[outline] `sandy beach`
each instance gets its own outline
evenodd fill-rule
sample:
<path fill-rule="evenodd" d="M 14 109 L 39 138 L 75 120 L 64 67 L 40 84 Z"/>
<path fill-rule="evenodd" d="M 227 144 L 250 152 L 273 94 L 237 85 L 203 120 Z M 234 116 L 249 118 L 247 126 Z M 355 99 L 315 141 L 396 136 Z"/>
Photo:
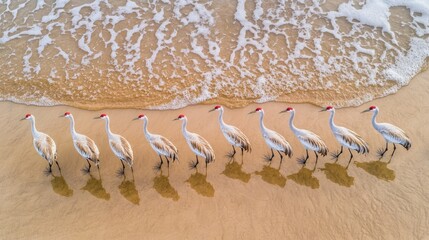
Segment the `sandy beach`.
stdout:
<path fill-rule="evenodd" d="M 396 94 L 376 100 L 355 108 L 337 109 L 336 124 L 351 128 L 367 140 L 370 146 L 370 154 L 366 156 L 355 154 L 355 160 L 347 170 L 348 152 L 336 163 L 328 157 L 321 157 L 315 171 L 313 154 L 304 169 L 295 160 L 306 152 L 292 134 L 287 124 L 289 114 L 277 114 L 289 105 L 284 103 L 269 103 L 225 110 L 225 121 L 240 128 L 251 140 L 253 152 L 245 155 L 242 163 L 239 154 L 231 164 L 225 155 L 231 148 L 221 134 L 217 120 L 217 112 L 207 113 L 214 105 L 199 105 L 177 110 L 162 111 L 110 109 L 101 111 L 86 111 L 65 106 L 37 107 L 4 102 L 0 103 L 0 127 L 2 162 L 0 166 L 0 213 L 0 235 L 6 239 L 107 239 L 303 239 L 423 239 L 429 235 L 429 189 L 426 185 L 429 180 L 428 144 L 429 94 L 429 71 L 420 74 Z M 370 123 L 371 113 L 361 114 L 369 105 L 377 105 L 381 110 L 378 120 L 392 123 L 404 129 L 412 139 L 412 148 L 408 152 L 400 146 L 392 161 L 387 165 L 388 158 L 377 161 L 376 150 L 384 145 L 384 141 Z M 57 117 L 67 111 L 73 112 L 76 122 L 76 130 L 93 138 L 101 150 L 101 178 L 95 170 L 90 176 L 82 174 L 81 170 L 86 163 L 73 148 L 68 120 Z M 246 114 L 258 106 L 265 108 L 265 125 L 284 135 L 294 149 L 294 158 L 285 160 L 280 168 L 277 154 L 270 167 L 264 162 L 263 155 L 269 153 L 259 131 L 258 116 Z M 208 166 L 207 176 L 201 164 L 198 172 L 188 169 L 188 163 L 195 158 L 181 134 L 181 123 L 171 121 L 183 112 L 189 119 L 188 130 L 201 134 L 212 144 L 216 154 L 216 161 Z M 168 173 L 165 164 L 161 173 L 153 170 L 159 159 L 143 136 L 141 121 L 130 121 L 142 112 L 149 117 L 149 131 L 168 137 L 179 148 L 180 160 L 171 165 Z M 128 170 L 124 179 L 115 176 L 120 163 L 109 148 L 103 120 L 92 120 L 102 112 L 110 115 L 112 131 L 126 137 L 133 147 L 135 158 L 133 178 Z M 43 171 L 48 164 L 33 149 L 29 122 L 19 121 L 27 112 L 36 116 L 38 130 L 47 133 L 56 141 L 62 174 L 55 168 L 52 176 L 44 176 Z M 329 113 L 319 111 L 321 107 L 305 104 L 292 104 L 297 111 L 295 122 L 297 127 L 312 130 L 323 138 L 332 152 L 339 148 L 328 126 Z"/>

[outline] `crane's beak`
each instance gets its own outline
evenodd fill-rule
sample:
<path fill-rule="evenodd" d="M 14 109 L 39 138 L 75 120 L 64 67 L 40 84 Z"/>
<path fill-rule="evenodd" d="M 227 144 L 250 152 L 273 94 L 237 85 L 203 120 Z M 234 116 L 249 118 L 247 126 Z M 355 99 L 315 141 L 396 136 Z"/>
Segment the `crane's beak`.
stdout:
<path fill-rule="evenodd" d="M 100 119 L 99 115 L 98 117 L 94 117 L 94 119 Z"/>
<path fill-rule="evenodd" d="M 328 111 L 325 109 L 323 109 L 318 112 L 321 112 Z"/>
<path fill-rule="evenodd" d="M 371 110 L 367 109 L 361 112 L 362 113 L 369 112 Z"/>
<path fill-rule="evenodd" d="M 252 111 L 247 114 L 252 114 L 256 113 L 256 111 Z"/>
<path fill-rule="evenodd" d="M 284 111 L 279 112 L 279 114 L 284 113 L 289 111 L 286 110 L 282 110 Z"/>
<path fill-rule="evenodd" d="M 137 118 L 133 118 L 132 121 L 139 120 L 138 116 Z"/>
<path fill-rule="evenodd" d="M 25 120 L 27 119 L 25 118 L 21 118 L 20 121 Z"/>
<path fill-rule="evenodd" d="M 175 118 L 175 119 L 172 120 L 174 121 L 179 120 L 179 118 Z"/>
<path fill-rule="evenodd" d="M 58 116 L 59 118 L 64 117 L 64 115 L 60 115 Z"/>
<path fill-rule="evenodd" d="M 212 112 L 216 110 L 214 107 L 213 109 L 209 110 L 209 112 Z"/>

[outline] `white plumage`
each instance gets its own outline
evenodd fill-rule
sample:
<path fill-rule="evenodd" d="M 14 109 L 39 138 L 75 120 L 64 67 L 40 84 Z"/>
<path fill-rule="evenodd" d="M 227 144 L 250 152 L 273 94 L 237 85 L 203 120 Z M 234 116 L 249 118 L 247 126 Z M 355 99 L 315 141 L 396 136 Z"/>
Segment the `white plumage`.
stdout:
<path fill-rule="evenodd" d="M 364 154 L 369 153 L 368 144 L 363 140 L 361 136 L 349 129 L 335 125 L 334 121 L 335 109 L 330 105 L 321 111 L 327 111 L 331 112 L 329 123 L 332 131 L 337 141 L 341 144 L 341 148 L 340 152 L 336 154 L 331 154 L 336 160 L 342 154 L 343 150 L 343 146 L 349 149 L 350 154 L 350 158 L 347 166 L 349 165 L 353 157 L 351 150 L 354 150 L 359 153 Z"/>
<path fill-rule="evenodd" d="M 289 157 L 293 156 L 292 155 L 292 149 L 290 145 L 283 136 L 282 136 L 278 133 L 265 127 L 263 121 L 264 116 L 264 112 L 262 108 L 256 108 L 256 110 L 249 113 L 254 113 L 259 112 L 260 114 L 260 129 L 263 137 L 266 143 L 271 149 L 272 155 L 270 159 L 267 160 L 271 161 L 273 159 L 274 155 L 273 149 L 277 151 L 278 151 L 279 154 L 281 158 L 281 163 L 283 159 L 282 152 Z"/>
<path fill-rule="evenodd" d="M 215 155 L 211 145 L 208 143 L 209 142 L 199 135 L 198 134 L 187 131 L 186 126 L 187 128 L 187 119 L 185 115 L 180 115 L 174 120 L 181 120 L 182 122 L 182 132 L 187 143 L 192 151 L 196 156 L 196 162 L 190 167 L 195 168 L 196 168 L 199 162 L 198 157 L 199 156 L 205 158 L 206 168 L 207 170 L 207 164 L 215 160 Z"/>
<path fill-rule="evenodd" d="M 73 115 L 69 112 L 67 112 L 63 115 L 70 120 L 70 128 L 71 134 L 73 141 L 74 146 L 77 152 L 86 160 L 88 164 L 88 168 L 85 170 L 90 173 L 91 166 L 90 161 L 92 161 L 97 167 L 99 170 L 99 155 L 100 153 L 98 148 L 94 141 L 90 138 L 82 134 L 77 133 L 75 130 L 75 124 Z"/>
<path fill-rule="evenodd" d="M 178 160 L 178 151 L 177 149 L 171 141 L 164 137 L 160 135 L 150 133 L 147 128 L 148 122 L 149 121 L 146 115 L 139 115 L 137 119 L 143 120 L 144 124 L 143 125 L 144 133 L 147 140 L 154 151 L 159 155 L 160 161 L 160 167 L 163 163 L 163 161 L 161 155 L 163 155 L 167 162 L 168 167 L 169 165 L 169 158 L 173 160 L 173 163 L 177 158 Z"/>
<path fill-rule="evenodd" d="M 370 108 L 362 112 L 367 112 L 372 111 L 373 113 L 372 120 L 372 124 L 375 129 L 382 135 L 386 142 L 386 146 L 384 150 L 379 153 L 380 157 L 381 158 L 387 151 L 389 142 L 393 144 L 394 148 L 393 152 L 392 152 L 391 156 L 392 158 L 396 150 L 396 145 L 394 144 L 399 144 L 403 146 L 405 149 L 409 150 L 411 146 L 411 142 L 409 138 L 403 130 L 398 127 L 388 123 L 378 123 L 376 120 L 376 116 L 377 116 L 379 112 L 379 108 L 375 106 L 370 106 Z"/>
<path fill-rule="evenodd" d="M 308 149 L 313 150 L 316 156 L 316 163 L 315 167 L 316 167 L 318 158 L 318 153 L 322 155 L 322 156 L 326 156 L 328 152 L 328 149 L 326 145 L 320 137 L 314 133 L 310 131 L 302 129 L 296 128 L 293 122 L 294 120 L 295 113 L 295 109 L 288 107 L 286 110 L 281 112 L 290 112 L 289 126 L 302 145 L 305 147 L 306 151 L 306 158 L 301 162 L 305 165 L 309 157 L 308 150 Z"/>
<path fill-rule="evenodd" d="M 48 135 L 37 130 L 35 124 L 35 118 L 34 116 L 30 114 L 26 114 L 26 116 L 22 119 L 20 120 L 30 120 L 31 124 L 31 128 L 33 137 L 33 145 L 38 154 L 42 157 L 47 161 L 48 161 L 49 167 L 48 172 L 52 172 L 52 165 L 54 161 L 57 165 L 59 170 L 61 171 L 61 169 L 57 160 L 57 150 L 56 145 L 53 139 Z"/>
<path fill-rule="evenodd" d="M 241 150 L 242 156 L 244 150 L 248 152 L 251 152 L 251 147 L 249 139 L 247 137 L 241 130 L 234 126 L 226 124 L 223 120 L 223 116 L 224 110 L 222 106 L 216 106 L 209 112 L 214 111 L 219 111 L 219 121 L 221 130 L 224 136 L 231 145 L 232 145 L 233 149 L 233 157 L 236 153 L 235 146 L 241 148 Z"/>
<path fill-rule="evenodd" d="M 128 164 L 132 171 L 133 171 L 133 152 L 131 146 L 127 140 L 123 137 L 117 134 L 112 133 L 110 129 L 110 121 L 109 117 L 105 114 L 101 114 L 99 118 L 98 116 L 97 118 L 104 119 L 106 123 L 106 131 L 109 141 L 109 145 L 114 154 L 121 160 L 122 168 L 122 172 L 123 170 L 124 172 L 125 168 L 124 162 Z"/>

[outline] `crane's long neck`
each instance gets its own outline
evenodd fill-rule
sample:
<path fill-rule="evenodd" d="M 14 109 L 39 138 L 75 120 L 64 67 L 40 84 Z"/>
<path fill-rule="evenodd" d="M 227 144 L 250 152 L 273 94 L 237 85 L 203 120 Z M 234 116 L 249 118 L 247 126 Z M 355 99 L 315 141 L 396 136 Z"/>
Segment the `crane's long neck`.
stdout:
<path fill-rule="evenodd" d="M 331 129 L 333 130 L 337 128 L 337 127 L 334 122 L 334 120 L 335 110 L 332 110 L 331 113 L 329 121 Z"/>
<path fill-rule="evenodd" d="M 262 133 L 265 134 L 266 130 L 266 126 L 265 128 L 263 121 L 264 116 L 264 112 L 262 110 L 260 113 L 260 128 Z"/>
<path fill-rule="evenodd" d="M 223 120 L 223 116 L 224 110 L 221 108 L 219 116 L 219 122 L 221 126 L 221 127 L 225 126 L 225 124 Z"/>
<path fill-rule="evenodd" d="M 36 128 L 35 118 L 34 117 L 30 119 L 31 121 L 31 128 L 33 136 L 34 138 L 35 136 L 35 138 L 39 136 L 39 133 Z"/>
<path fill-rule="evenodd" d="M 144 118 L 143 123 L 143 128 L 146 139 L 148 139 L 149 141 L 151 134 L 147 129 L 148 121 L 148 120 L 147 118 Z"/>
<path fill-rule="evenodd" d="M 289 122 L 289 125 L 291 129 L 295 134 L 299 131 L 298 128 L 295 127 L 293 122 L 294 120 L 295 112 L 293 111 L 291 111 Z"/>
<path fill-rule="evenodd" d="M 373 114 L 372 119 L 372 123 L 375 129 L 378 129 L 379 124 L 378 124 L 376 120 L 376 116 L 378 115 L 379 111 L 380 110 L 376 109 Z"/>
<path fill-rule="evenodd" d="M 110 129 L 110 121 L 109 117 L 107 117 L 105 118 L 106 126 L 105 124 L 106 130 L 106 132 L 109 138 L 113 136 L 113 134 Z"/>
<path fill-rule="evenodd" d="M 182 122 L 182 132 L 185 138 L 187 138 L 188 134 L 187 127 L 187 119 L 185 118 Z"/>
<path fill-rule="evenodd" d="M 76 137 L 75 124 L 73 116 L 71 116 L 69 117 L 70 123 L 70 129 L 72 137 L 74 138 Z"/>

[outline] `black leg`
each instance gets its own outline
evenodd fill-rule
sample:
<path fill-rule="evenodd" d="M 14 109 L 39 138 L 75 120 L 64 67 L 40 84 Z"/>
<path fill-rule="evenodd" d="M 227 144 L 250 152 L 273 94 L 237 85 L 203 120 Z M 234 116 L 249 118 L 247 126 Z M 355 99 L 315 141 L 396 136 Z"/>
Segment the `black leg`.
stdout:
<path fill-rule="evenodd" d="M 125 171 L 125 166 L 122 160 L 121 159 L 122 168 L 123 166 L 123 171 Z"/>
<path fill-rule="evenodd" d="M 160 161 L 160 168 L 162 166 L 163 162 L 161 155 L 159 155 Z"/>
<path fill-rule="evenodd" d="M 278 151 L 278 153 L 280 156 L 280 163 L 282 163 L 283 157 L 280 151 Z"/>
<path fill-rule="evenodd" d="M 198 157 L 196 154 L 196 161 L 194 165 L 194 168 L 196 168 L 199 163 Z"/>
<path fill-rule="evenodd" d="M 55 162 L 60 172 L 61 172 L 61 169 L 57 160 L 55 160 Z"/>
<path fill-rule="evenodd" d="M 90 172 L 91 166 L 91 165 L 88 159 L 87 158 L 88 168 L 88 172 Z"/>
<path fill-rule="evenodd" d="M 352 160 L 353 156 L 352 151 L 349 149 L 348 149 L 350 153 L 350 158 L 348 163 L 346 169 L 348 168 Z"/>
<path fill-rule="evenodd" d="M 379 154 L 379 161 L 381 159 L 388 150 L 388 143 L 386 140 L 386 146 L 384 150 L 383 151 L 379 150 L 381 151 Z"/>
<path fill-rule="evenodd" d="M 170 164 L 169 160 L 167 156 L 164 156 L 167 162 L 167 165 L 169 169 L 169 162 Z"/>
<path fill-rule="evenodd" d="M 270 159 L 269 160 L 271 161 L 273 159 L 274 155 L 273 149 L 271 149 L 272 155 Z"/>
<path fill-rule="evenodd" d="M 317 165 L 318 159 L 318 155 L 316 151 L 314 151 L 316 158 L 316 160 L 314 168 L 315 170 Z"/>
<path fill-rule="evenodd" d="M 390 160 L 391 161 L 396 150 L 396 146 L 393 142 L 394 149 L 391 155 L 389 162 L 390 164 Z"/>
<path fill-rule="evenodd" d="M 304 167 L 309 157 L 308 150 L 307 148 L 306 151 L 306 156 L 304 161 L 303 163 Z"/>
<path fill-rule="evenodd" d="M 233 156 L 237 153 L 236 152 L 234 145 L 232 145 L 233 151 L 232 157 Z"/>
<path fill-rule="evenodd" d="M 332 154 L 333 160 L 334 158 L 336 163 L 337 162 L 339 157 L 343 152 L 343 146 L 341 146 L 340 151 L 341 152 L 335 153 Z"/>
<path fill-rule="evenodd" d="M 52 171 L 51 167 L 52 169 L 52 163 L 49 163 L 49 173 L 53 172 Z"/>

